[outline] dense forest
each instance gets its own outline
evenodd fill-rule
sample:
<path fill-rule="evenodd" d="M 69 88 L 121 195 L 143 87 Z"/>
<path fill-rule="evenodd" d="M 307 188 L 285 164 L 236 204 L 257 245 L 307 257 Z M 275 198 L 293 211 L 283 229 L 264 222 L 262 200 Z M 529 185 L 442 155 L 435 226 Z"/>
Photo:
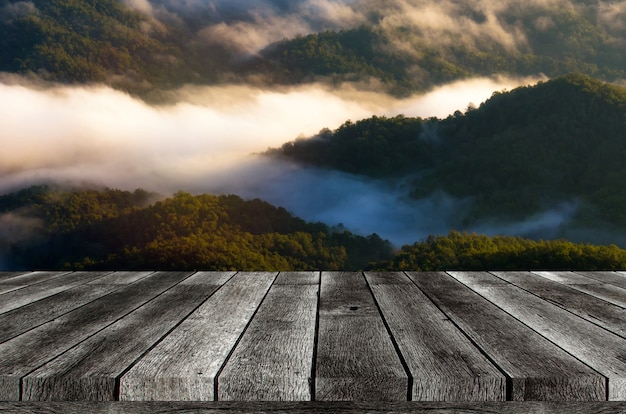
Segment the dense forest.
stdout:
<path fill-rule="evenodd" d="M 412 38 L 415 34 L 407 28 L 399 28 L 391 32 L 382 30 L 373 25 L 336 32 L 328 31 L 282 41 L 262 51 L 262 57 L 255 60 L 256 70 L 271 74 L 274 81 L 290 83 L 308 81 L 324 76 L 332 77 L 335 81 L 377 78 L 394 94 L 403 95 L 460 79 L 479 76 L 490 76 L 494 73 L 516 75 L 532 75 L 543 73 L 551 77 L 561 76 L 571 72 L 579 72 L 609 80 L 621 79 L 625 77 L 626 60 L 602 27 L 594 24 L 590 16 L 554 9 L 547 13 L 559 25 L 551 30 L 541 31 L 534 29 L 532 24 L 527 24 L 529 44 L 522 50 L 511 51 L 493 42 L 481 42 L 477 44 L 466 44 L 456 41 L 446 45 L 430 44 L 422 38 Z M 523 18 L 530 22 L 542 15 L 546 19 L 545 10 L 528 9 Z M 400 53 L 393 45 L 400 42 L 411 46 L 410 52 Z"/>
<path fill-rule="evenodd" d="M 622 207 L 626 201 L 626 165 L 623 161 L 626 150 L 626 88 L 604 83 L 586 76 L 575 74 L 507 92 L 498 92 L 477 108 L 469 108 L 465 113 L 457 112 L 445 119 L 423 119 L 400 116 L 391 118 L 375 117 L 355 122 L 349 121 L 334 131 L 325 130 L 316 136 L 287 143 L 268 153 L 323 167 L 332 168 L 376 178 L 392 178 L 411 177 L 410 191 L 415 198 L 427 197 L 438 191 L 443 191 L 453 196 L 472 199 L 472 208 L 465 218 L 466 225 L 481 219 L 498 217 L 519 219 L 544 210 L 561 202 L 581 203 L 578 220 L 588 224 L 608 223 L 626 229 L 626 215 Z"/>
<path fill-rule="evenodd" d="M 564 241 L 535 241 L 514 237 L 489 237 L 452 231 L 448 236 L 434 236 L 393 253 L 391 244 L 374 234 L 366 237 L 355 235 L 344 229 L 333 229 L 322 223 L 307 223 L 283 210 L 257 199 L 246 201 L 234 195 L 193 195 L 181 192 L 167 198 L 138 189 L 133 192 L 108 189 L 84 189 L 66 190 L 51 186 L 39 186 L 0 196 L 0 270 L 49 269 L 160 269 L 183 270 L 352 270 L 367 269 L 390 270 L 503 269 L 626 269 L 626 251 L 615 246 L 595 246 Z"/>
<path fill-rule="evenodd" d="M 504 8 L 495 18 L 502 27 L 516 34 L 515 45 L 503 44 L 501 39 L 480 34 L 463 36 L 451 31 L 432 33 L 408 23 L 389 26 L 377 10 L 353 10 L 367 15 L 359 26 L 297 36 L 272 43 L 257 52 L 233 49 L 216 38 L 203 38 L 202 24 L 193 16 L 163 14 L 171 18 L 147 15 L 116 0 L 81 1 L 65 0 L 0 1 L 0 71 L 34 75 L 47 80 L 75 83 L 101 82 L 148 97 L 163 88 L 171 88 L 190 83 L 211 84 L 222 81 L 273 84 L 291 84 L 323 79 L 335 81 L 368 81 L 373 78 L 395 95 L 405 95 L 447 82 L 470 77 L 498 74 L 559 76 L 576 71 L 609 81 L 625 78 L 624 34 L 620 24 L 601 24 L 605 6 L 600 2 L 576 1 L 567 7 L 539 5 Z M 480 27 L 488 23 L 483 10 L 464 10 L 463 21 L 470 27 Z M 205 24 L 216 23 L 210 14 Z"/>
<path fill-rule="evenodd" d="M 171 88 L 192 82 L 209 83 L 215 81 L 217 64 L 223 61 L 224 52 L 218 47 L 195 48 L 185 28 L 155 21 L 140 13 L 125 6 L 118 0 L 81 1 L 65 0 L 34 0 L 30 2 L 5 2 L 4 14 L 0 6 L 0 71 L 24 74 L 50 81 L 69 83 L 102 83 L 148 97 L 160 88 Z"/>
<path fill-rule="evenodd" d="M 391 256 L 391 245 L 374 234 L 367 237 L 354 235 L 346 230 L 336 231 L 321 223 L 307 223 L 284 210 L 257 199 L 246 201 L 234 195 L 193 195 L 181 192 L 160 201 L 152 202 L 158 195 L 141 190 L 132 192 L 117 190 L 63 190 L 57 187 L 36 186 L 0 197 L 0 252 L 4 252 L 4 268 L 73 269 L 209 269 L 214 270 L 235 269 L 261 270 L 342 269 L 363 268 L 372 260 L 388 260 Z"/>
<path fill-rule="evenodd" d="M 488 236 L 451 231 L 448 235 L 430 236 L 425 240 L 411 245 L 403 246 L 391 261 L 370 264 L 371 268 L 386 270 L 405 270 L 430 271 L 460 269 L 467 270 L 518 270 L 533 269 L 560 270 L 564 269 L 579 270 L 623 269 L 626 263 L 626 251 L 614 245 L 600 246 L 581 243 L 576 244 L 565 240 L 534 240 L 510 236 Z"/>

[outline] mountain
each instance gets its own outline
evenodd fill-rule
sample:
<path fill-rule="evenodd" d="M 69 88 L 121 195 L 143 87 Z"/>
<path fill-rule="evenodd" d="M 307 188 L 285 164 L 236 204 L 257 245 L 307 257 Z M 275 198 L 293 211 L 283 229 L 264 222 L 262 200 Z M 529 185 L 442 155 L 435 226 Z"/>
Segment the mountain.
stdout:
<path fill-rule="evenodd" d="M 626 201 L 626 165 L 622 162 L 626 149 L 626 88 L 598 81 L 583 75 L 574 74 L 532 86 L 518 88 L 509 92 L 497 92 L 477 108 L 469 108 L 465 113 L 457 112 L 445 119 L 422 119 L 399 116 L 394 118 L 376 117 L 353 123 L 349 121 L 334 131 L 324 130 L 317 136 L 288 143 L 269 153 L 304 163 L 341 170 L 374 178 L 410 180 L 410 192 L 414 198 L 423 198 L 442 191 L 457 198 L 472 200 L 472 207 L 462 221 L 466 225 L 488 219 L 522 219 L 564 202 L 579 205 L 577 217 L 579 224 L 596 225 L 603 223 L 622 228 L 626 227 L 626 216 L 622 207 Z"/>
<path fill-rule="evenodd" d="M 391 260 L 369 265 L 374 269 L 399 271 L 404 270 L 418 271 L 463 270 L 529 270 L 536 269 L 563 270 L 608 269 L 619 270 L 625 267 L 626 251 L 614 245 L 600 246 L 583 243 L 577 244 L 563 240 L 536 241 L 519 237 L 505 236 L 490 237 L 483 235 L 463 233 L 452 231 L 448 235 L 430 236 L 423 241 L 404 246 Z"/>
<path fill-rule="evenodd" d="M 405 246 L 393 255 L 389 243 L 374 234 L 367 237 L 357 236 L 343 229 L 332 229 L 322 223 L 307 223 L 283 210 L 257 199 L 245 201 L 236 196 L 193 195 L 180 192 L 168 198 L 139 189 L 132 192 L 108 189 L 64 189 L 48 186 L 36 186 L 0 196 L 0 270 L 48 269 L 71 270 L 159 269 L 164 270 L 352 270 L 368 269 L 389 270 L 435 270 L 458 269 L 474 270 L 515 269 L 626 269 L 626 251 L 614 246 L 595 246 L 587 244 L 576 244 L 563 240 L 540 242 L 514 237 L 489 237 L 452 231 L 448 236 L 432 236 L 421 242 Z"/>
<path fill-rule="evenodd" d="M 355 269 L 363 268 L 371 261 L 388 260 L 391 256 L 391 245 L 374 234 L 364 238 L 343 230 L 334 230 L 321 223 L 307 223 L 284 210 L 257 199 L 246 201 L 236 196 L 193 195 L 181 192 L 167 199 L 140 189 L 133 192 L 108 189 L 62 189 L 58 187 L 38 186 L 0 196 L 0 253 L 0 265 L 5 269 L 160 269 L 256 270 Z"/>
<path fill-rule="evenodd" d="M 443 44 L 417 36 L 410 28 L 401 27 L 390 30 L 374 25 L 339 31 L 327 31 L 282 41 L 267 47 L 251 65 L 260 73 L 270 73 L 274 81 L 280 83 L 299 83 L 329 77 L 337 81 L 350 81 L 378 78 L 393 94 L 406 95 L 460 79 L 481 76 L 491 76 L 495 73 L 513 76 L 530 76 L 542 73 L 550 77 L 562 76 L 571 72 L 578 72 L 608 80 L 624 79 L 626 61 L 615 41 L 602 27 L 593 22 L 593 17 L 560 9 L 541 10 L 532 8 L 521 15 L 503 17 L 523 21 L 525 45 L 518 49 L 508 49 L 494 40 L 469 43 L 451 41 Z M 554 23 L 550 29 L 540 30 L 532 23 L 541 17 Z"/>
<path fill-rule="evenodd" d="M 218 50 L 203 49 L 206 55 L 198 56 L 199 51 L 190 44 L 190 35 L 184 28 L 157 21 L 125 6 L 118 0 L 33 0 L 28 2 L 20 1 L 5 1 L 4 8 L 0 7 L 0 71 L 37 76 L 45 80 L 67 83 L 103 83 L 135 93 L 145 94 L 159 88 L 170 88 L 197 81 L 211 82 L 215 74 L 212 62 L 220 60 Z"/>
<path fill-rule="evenodd" d="M 248 20 L 229 20 L 227 12 L 222 16 L 218 7 L 230 7 L 214 4 L 215 11 L 175 13 L 176 7 L 201 8 L 192 4 L 174 6 L 171 2 L 144 2 L 161 13 L 146 14 L 117 0 L 43 0 L 21 1 L 4 0 L 0 5 L 0 71 L 36 75 L 46 80 L 83 83 L 100 82 L 141 95 L 186 84 L 213 84 L 224 81 L 241 83 L 290 84 L 321 80 L 369 82 L 373 79 L 393 94 L 406 95 L 445 83 L 470 77 L 503 74 L 514 76 L 543 74 L 554 77 L 576 71 L 609 81 L 626 78 L 626 58 L 622 52 L 626 41 L 626 34 L 606 2 L 574 1 L 563 7 L 535 4 L 522 7 L 511 4 L 494 12 L 480 4 L 472 6 L 442 5 L 442 10 L 450 9 L 449 15 L 438 15 L 438 19 L 457 19 L 458 27 L 439 27 L 437 23 L 418 18 L 403 18 L 401 7 L 410 7 L 402 2 L 379 4 L 362 1 L 348 6 L 353 14 L 360 15 L 361 24 L 341 29 L 325 30 L 269 43 L 259 51 L 243 51 L 232 46 L 219 30 L 250 30 L 249 38 L 261 37 L 260 30 L 271 31 L 269 27 L 261 26 L 266 4 L 241 12 Z M 293 15 L 272 15 L 273 20 L 290 22 Z M 430 8 L 413 5 L 415 14 L 433 12 Z M 306 26 L 306 15 L 298 23 Z"/>

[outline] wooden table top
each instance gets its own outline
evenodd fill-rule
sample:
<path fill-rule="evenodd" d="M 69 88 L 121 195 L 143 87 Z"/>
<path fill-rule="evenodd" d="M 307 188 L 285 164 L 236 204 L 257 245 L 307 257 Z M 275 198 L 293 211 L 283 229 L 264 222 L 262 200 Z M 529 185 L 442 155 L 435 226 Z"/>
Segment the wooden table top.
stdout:
<path fill-rule="evenodd" d="M 403 401 L 484 402 L 488 404 L 506 401 L 626 401 L 626 272 L 414 272 L 398 273 L 348 272 L 145 272 L 48 272 L 0 273 L 0 402 L 0 409 L 21 406 L 10 401 L 151 401 L 194 402 L 317 401 L 386 402 L 399 405 Z"/>

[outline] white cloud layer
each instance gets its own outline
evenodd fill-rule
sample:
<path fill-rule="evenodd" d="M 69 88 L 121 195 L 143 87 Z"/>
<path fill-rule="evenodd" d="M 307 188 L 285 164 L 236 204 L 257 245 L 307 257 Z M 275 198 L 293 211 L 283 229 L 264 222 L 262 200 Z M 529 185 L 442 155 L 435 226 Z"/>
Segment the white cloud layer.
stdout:
<path fill-rule="evenodd" d="M 325 127 L 333 129 L 350 119 L 354 121 L 374 115 L 445 116 L 460 108 L 463 112 L 470 102 L 478 105 L 496 91 L 512 88 L 528 81 L 500 79 L 477 79 L 445 86 L 424 95 L 400 100 L 381 93 L 360 91 L 351 84 L 335 89 L 316 84 L 272 90 L 241 86 L 187 87 L 176 92 L 178 103 L 161 106 L 152 106 L 121 92 L 105 87 L 80 87 L 31 85 L 17 77 L 0 77 L 0 130 L 2 134 L 2 150 L 0 154 L 0 193 L 35 183 L 50 181 L 94 184 L 131 190 L 139 187 L 168 194 L 180 190 L 195 192 L 233 193 L 248 197 L 258 197 L 287 208 L 306 219 L 328 221 L 331 225 L 341 222 L 355 231 L 367 233 L 376 232 L 397 242 L 406 242 L 445 226 L 451 213 L 460 204 L 445 197 L 416 203 L 402 200 L 400 192 L 384 183 L 371 182 L 350 175 L 313 170 L 249 155 L 277 146 L 300 136 L 312 136 Z"/>

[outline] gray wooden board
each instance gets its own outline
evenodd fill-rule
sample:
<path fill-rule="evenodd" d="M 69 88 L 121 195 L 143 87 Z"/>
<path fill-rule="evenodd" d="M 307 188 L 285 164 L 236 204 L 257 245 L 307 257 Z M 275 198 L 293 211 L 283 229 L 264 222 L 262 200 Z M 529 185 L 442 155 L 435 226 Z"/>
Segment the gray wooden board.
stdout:
<path fill-rule="evenodd" d="M 587 271 L 583 272 L 577 271 L 577 273 L 589 278 L 595 279 L 602 282 L 614 285 L 621 288 L 626 289 L 626 275 L 623 273 L 612 271 Z"/>
<path fill-rule="evenodd" d="M 418 401 L 506 401 L 506 378 L 453 324 L 403 273 L 371 273 L 365 272 L 366 277 L 376 300 L 413 378 L 412 399 Z"/>
<path fill-rule="evenodd" d="M 109 274 L 100 278 L 94 280 L 88 283 L 90 285 L 94 284 L 119 285 L 126 285 L 137 281 L 149 276 L 156 272 L 150 271 L 117 271 Z"/>
<path fill-rule="evenodd" d="M 17 276 L 28 272 L 0 272 L 0 283 L 1 283 L 6 279 L 13 278 L 11 277 Z"/>
<path fill-rule="evenodd" d="M 0 400 L 18 400 L 21 378 L 122 317 L 189 276 L 189 273 L 177 272 L 158 272 L 146 278 L 117 290 L 40 326 L 1 344 L 0 349 Z"/>
<path fill-rule="evenodd" d="M 385 326 L 363 275 L 359 273 L 345 272 L 322 272 L 320 294 L 318 346 L 315 371 L 316 379 L 315 400 L 351 400 L 374 401 L 407 400 L 409 380 Z"/>
<path fill-rule="evenodd" d="M 3 284 L 5 285 L 0 285 L 0 295 L 4 294 L 5 293 L 20 289 L 25 287 L 28 285 L 22 285 L 16 284 L 10 285 L 12 284 Z M 0 296 L 0 301 L 2 298 L 2 296 Z"/>
<path fill-rule="evenodd" d="M 626 400 L 626 340 L 608 331 L 527 292 L 486 272 L 447 272 L 459 281 L 489 300 L 545 337 L 608 378 L 608 396 L 610 400 Z"/>
<path fill-rule="evenodd" d="M 214 400 L 215 377 L 233 348 L 276 277 L 276 273 L 263 272 L 257 273 L 243 272 L 236 275 L 197 309 L 125 374 L 120 378 L 120 400 L 150 400 L 209 401 Z"/>
<path fill-rule="evenodd" d="M 281 272 L 277 277 L 273 285 L 292 284 L 317 285 L 319 285 L 320 281 L 320 272 Z"/>
<path fill-rule="evenodd" d="M 106 274 L 101 272 L 74 272 L 64 274 L 60 276 L 7 293 L 1 296 L 0 307 L 0 314 L 20 307 L 41 299 L 51 296 L 55 294 L 98 278 Z"/>
<path fill-rule="evenodd" d="M 84 284 L 58 293 L 35 302 L 30 303 L 19 308 L 0 314 L 0 343 L 4 342 L 29 330 L 41 325 L 77 308 L 95 300 L 121 287 L 120 285 L 96 285 Z"/>
<path fill-rule="evenodd" d="M 580 291 L 529 272 L 490 272 L 493 274 L 525 290 L 581 317 L 593 323 L 597 324 L 614 333 L 626 338 L 626 309 Z"/>
<path fill-rule="evenodd" d="M 443 272 L 411 272 L 407 275 L 428 295 L 447 316 L 511 378 L 509 394 L 513 401 L 533 400 L 558 401 L 568 400 L 575 401 L 600 401 L 605 399 L 606 393 L 604 377 L 579 361 L 487 300 Z M 496 286 L 506 283 L 496 280 Z"/>
<path fill-rule="evenodd" d="M 310 401 L 312 397 L 311 388 L 311 376 L 315 338 L 315 327 L 319 286 L 319 275 L 314 273 L 300 274 L 281 273 L 264 300 L 218 378 L 218 400 L 237 401 Z"/>
<path fill-rule="evenodd" d="M 28 273 L 11 273 L 11 279 L 4 282 L 0 281 L 0 295 L 8 292 L 26 287 L 32 284 L 44 282 L 51 280 L 51 279 L 69 273 L 67 272 L 32 272 Z M 155 272 L 151 271 L 136 272 L 138 271 L 120 271 L 116 272 L 107 272 L 109 275 L 95 279 L 87 284 L 126 284 L 131 283 L 149 275 Z"/>
<path fill-rule="evenodd" d="M 589 278 L 581 274 L 570 272 L 559 272 L 537 271 L 532 272 L 543 277 L 569 286 L 575 289 L 597 297 L 613 304 L 626 308 L 626 289 L 618 287 L 612 284 L 604 283 L 592 278 Z"/>
<path fill-rule="evenodd" d="M 37 402 L 0 402 L 0 412 L 19 414 L 139 414 L 179 414 L 186 413 L 207 414 L 230 413 L 277 413 L 304 414 L 323 413 L 336 414 L 386 413 L 393 414 L 405 413 L 468 414 L 492 414 L 496 413 L 519 414 L 622 414 L 626 412 L 626 403 L 622 402 L 456 402 L 245 402 L 223 402 L 110 402 L 106 403 L 84 402 L 45 403 Z"/>
<path fill-rule="evenodd" d="M 18 274 L 2 280 L 0 280 L 0 285 L 7 284 L 29 285 L 36 284 L 42 282 L 47 281 L 56 277 L 69 273 L 70 272 L 56 271 L 35 271 L 26 273 Z"/>
<path fill-rule="evenodd" d="M 233 273 L 196 273 L 189 278 L 168 290 L 79 344 L 22 379 L 22 401 L 114 401 L 117 392 L 116 379 L 143 354 L 187 316 L 233 275 Z"/>

